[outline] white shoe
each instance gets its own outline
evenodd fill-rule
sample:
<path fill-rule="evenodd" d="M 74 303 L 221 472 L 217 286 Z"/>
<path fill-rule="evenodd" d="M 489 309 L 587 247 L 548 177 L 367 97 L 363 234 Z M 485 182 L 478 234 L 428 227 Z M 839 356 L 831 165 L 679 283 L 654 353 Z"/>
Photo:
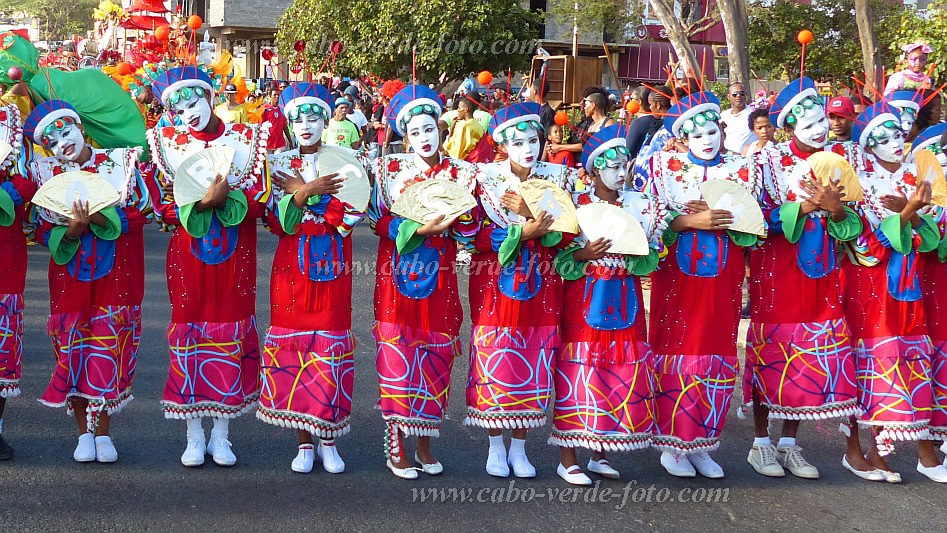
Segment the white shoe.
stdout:
<path fill-rule="evenodd" d="M 776 456 L 777 452 L 776 448 L 771 444 L 760 446 L 754 443 L 749 453 L 747 459 L 756 472 L 762 475 L 770 477 L 784 477 L 785 473 L 784 469 L 779 463 Z"/>
<path fill-rule="evenodd" d="M 224 436 L 219 435 L 215 436 L 212 435 L 207 447 L 207 453 L 211 455 L 216 464 L 222 466 L 233 466 L 236 462 L 236 458 L 231 449 L 232 443 Z"/>
<path fill-rule="evenodd" d="M 323 465 L 324 470 L 329 473 L 336 474 L 344 472 L 345 464 L 341 458 L 334 444 L 327 446 L 321 443 L 317 450 L 318 455 Z"/>
<path fill-rule="evenodd" d="M 588 470 L 609 479 L 620 479 L 620 473 L 612 467 L 607 460 L 604 458 L 598 461 L 590 459 L 587 465 Z"/>
<path fill-rule="evenodd" d="M 692 464 L 696 471 L 706 478 L 717 479 L 724 477 L 724 472 L 721 466 L 713 460 L 707 452 L 702 451 L 686 455 L 687 460 Z"/>
<path fill-rule="evenodd" d="M 510 469 L 507 460 L 506 448 L 501 448 L 496 451 L 492 448 L 491 448 L 488 455 L 488 459 L 486 465 L 486 470 L 489 475 L 504 478 L 509 477 L 510 473 Z"/>
<path fill-rule="evenodd" d="M 95 445 L 95 449 L 96 461 L 102 463 L 112 463 L 116 462 L 118 458 L 118 454 L 110 437 L 111 436 L 103 436 L 95 437 L 94 441 Z"/>
<path fill-rule="evenodd" d="M 294 472 L 301 473 L 310 473 L 312 470 L 315 456 L 312 444 L 303 444 L 299 446 L 297 455 L 292 462 L 291 468 Z"/>
<path fill-rule="evenodd" d="M 883 476 L 885 482 L 894 484 L 898 484 L 902 483 L 902 478 L 899 472 L 888 471 L 879 469 L 878 470 Z"/>
<path fill-rule="evenodd" d="M 874 469 L 867 471 L 858 470 L 851 466 L 847 459 L 847 457 L 843 455 L 842 466 L 847 470 L 851 472 L 859 478 L 871 481 L 885 481 L 885 476 L 880 470 Z"/>
<path fill-rule="evenodd" d="M 681 454 L 674 454 L 665 450 L 661 455 L 660 460 L 661 465 L 666 469 L 668 473 L 674 476 L 679 477 L 691 478 L 696 477 L 696 471 L 693 465 L 687 459 L 685 455 Z"/>
<path fill-rule="evenodd" d="M 819 479 L 819 472 L 817 468 L 806 461 L 801 452 L 801 448 L 797 446 L 776 449 L 778 462 L 797 477 L 808 479 Z"/>
<path fill-rule="evenodd" d="M 202 433 L 200 436 L 192 438 L 189 436 L 186 449 L 181 457 L 181 461 L 184 466 L 193 467 L 200 466 L 204 464 L 206 452 L 206 441 Z"/>
<path fill-rule="evenodd" d="M 92 433 L 86 432 L 78 438 L 78 443 L 73 456 L 75 461 L 80 462 L 92 462 L 96 460 L 96 451 L 95 438 Z"/>
<path fill-rule="evenodd" d="M 918 460 L 917 467 L 917 471 L 932 480 L 939 483 L 947 483 L 947 467 L 941 464 L 934 467 L 926 467 Z"/>
<path fill-rule="evenodd" d="M 438 461 L 432 464 L 424 464 L 421 460 L 416 453 L 415 456 L 415 461 L 421 468 L 424 473 L 430 475 L 438 475 L 444 472 L 443 465 Z"/>
<path fill-rule="evenodd" d="M 387 466 L 390 471 L 397 477 L 404 479 L 411 480 L 417 479 L 418 475 L 417 469 L 413 468 L 401 468 L 395 467 L 389 458 L 387 461 Z"/>
<path fill-rule="evenodd" d="M 518 454 L 512 454 L 508 456 L 508 463 L 516 477 L 521 478 L 532 478 L 536 477 L 536 469 L 529 461 L 525 453 L 520 453 Z"/>
<path fill-rule="evenodd" d="M 567 469 L 560 463 L 557 469 L 557 474 L 564 480 L 572 485 L 587 486 L 592 485 L 592 481 L 582 470 L 577 464 Z"/>

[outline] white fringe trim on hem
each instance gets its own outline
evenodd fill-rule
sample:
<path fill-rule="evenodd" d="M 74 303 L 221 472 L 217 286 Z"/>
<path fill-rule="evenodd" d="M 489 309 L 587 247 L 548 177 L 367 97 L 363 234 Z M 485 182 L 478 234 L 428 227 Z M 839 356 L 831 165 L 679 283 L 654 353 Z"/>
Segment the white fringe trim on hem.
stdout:
<path fill-rule="evenodd" d="M 546 442 L 551 445 L 570 448 L 579 447 L 600 452 L 623 452 L 644 449 L 651 446 L 651 434 L 640 434 L 623 436 L 618 439 L 603 439 L 596 435 L 581 433 L 567 435 L 560 433 L 553 433 Z"/>
<path fill-rule="evenodd" d="M 331 439 L 342 436 L 350 432 L 349 417 L 339 422 L 331 423 L 305 414 L 288 411 L 279 411 L 269 410 L 260 406 L 256 413 L 256 418 L 266 423 L 281 427 L 307 431 L 322 439 Z M 308 419 L 316 422 L 311 422 L 301 419 Z"/>
<path fill-rule="evenodd" d="M 195 404 L 184 405 L 166 401 L 161 401 L 162 408 L 166 419 L 171 419 L 182 420 L 208 417 L 234 419 L 257 408 L 257 403 L 259 396 L 258 393 L 244 399 L 244 405 L 236 406 L 228 406 L 214 402 L 203 402 Z"/>
<path fill-rule="evenodd" d="M 663 452 L 668 452 L 676 454 L 689 454 L 699 452 L 712 452 L 718 449 L 720 445 L 719 438 L 707 439 L 700 439 L 686 443 L 682 439 L 654 436 L 651 443 L 652 447 Z"/>

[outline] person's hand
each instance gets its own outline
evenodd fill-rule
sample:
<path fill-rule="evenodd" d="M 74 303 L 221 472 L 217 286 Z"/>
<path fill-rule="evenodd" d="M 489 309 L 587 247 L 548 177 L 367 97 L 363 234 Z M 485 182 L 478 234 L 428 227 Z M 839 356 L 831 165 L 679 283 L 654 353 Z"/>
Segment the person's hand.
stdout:
<path fill-rule="evenodd" d="M 73 239 L 79 238 L 88 228 L 90 223 L 90 214 L 89 216 L 90 205 L 88 201 L 83 202 L 77 199 L 73 204 L 73 217 L 69 220 L 66 233 L 66 238 Z"/>
<path fill-rule="evenodd" d="M 672 222 L 671 229 L 678 232 L 689 229 L 713 231 L 726 230 L 733 222 L 733 216 L 731 212 L 724 210 L 719 210 L 711 209 L 705 201 L 701 200 L 699 201 L 691 201 L 686 204 L 687 209 L 690 214 L 679 216 Z"/>
<path fill-rule="evenodd" d="M 435 218 L 426 222 L 425 224 L 416 230 L 416 234 L 424 236 L 439 235 L 446 231 L 451 226 L 457 217 L 448 219 L 447 220 L 443 214 Z"/>
<path fill-rule="evenodd" d="M 204 211 L 218 207 L 224 204 L 230 189 L 229 184 L 225 176 L 218 174 L 215 178 L 205 195 L 204 199 L 199 202 L 198 211 Z"/>
<path fill-rule="evenodd" d="M 288 195 L 294 195 L 297 191 L 305 186 L 305 182 L 301 175 L 297 169 L 293 169 L 293 176 L 281 171 L 275 171 L 272 175 L 272 180 L 277 187 L 284 193 Z"/>
<path fill-rule="evenodd" d="M 931 183 L 923 179 L 916 187 L 914 192 L 910 199 L 907 202 L 906 208 L 914 213 L 931 204 L 932 194 L 932 188 Z"/>
<path fill-rule="evenodd" d="M 310 196 L 319 195 L 333 195 L 339 192 L 345 180 L 336 173 L 333 173 L 321 176 L 309 183 L 304 185 L 305 192 Z"/>
<path fill-rule="evenodd" d="M 534 217 L 526 203 L 520 195 L 512 192 L 506 192 L 501 198 L 501 202 L 505 208 L 526 218 L 530 219 Z"/>
<path fill-rule="evenodd" d="M 806 200 L 821 209 L 832 213 L 833 217 L 837 216 L 842 213 L 844 210 L 841 198 L 844 188 L 837 182 L 831 179 L 828 185 L 822 185 L 820 180 L 810 180 L 809 182 L 800 182 L 800 187 L 807 196 Z"/>
<path fill-rule="evenodd" d="M 575 252 L 573 256 L 576 261 L 593 261 L 604 257 L 612 244 L 612 240 L 601 238 L 594 241 L 587 242 L 583 248 Z"/>
<path fill-rule="evenodd" d="M 562 148 L 560 144 L 551 142 L 547 144 L 548 149 L 551 154 L 555 154 L 559 152 Z"/>
<path fill-rule="evenodd" d="M 550 227 L 554 221 L 553 217 L 544 211 L 540 211 L 537 217 L 529 220 L 524 224 L 521 236 L 521 241 L 529 240 L 541 237 L 551 231 Z"/>

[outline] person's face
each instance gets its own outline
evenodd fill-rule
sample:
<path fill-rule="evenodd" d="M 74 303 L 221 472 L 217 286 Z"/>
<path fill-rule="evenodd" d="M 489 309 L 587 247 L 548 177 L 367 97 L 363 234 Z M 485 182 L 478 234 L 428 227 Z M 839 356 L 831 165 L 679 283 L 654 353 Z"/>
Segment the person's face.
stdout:
<path fill-rule="evenodd" d="M 659 116 L 663 116 L 665 113 L 661 102 L 657 101 L 654 94 L 649 96 L 649 106 L 650 112 L 654 115 Z"/>
<path fill-rule="evenodd" d="M 562 142 L 563 133 L 561 126 L 555 124 L 550 130 L 549 139 L 553 142 L 558 144 Z"/>
<path fill-rule="evenodd" d="M 735 83 L 729 87 L 728 94 L 728 99 L 732 108 L 736 110 L 741 110 L 746 107 L 746 93 L 744 85 L 740 83 Z"/>
<path fill-rule="evenodd" d="M 279 97 L 280 93 L 277 91 L 271 91 L 269 95 L 269 104 L 272 106 L 277 106 L 279 101 Z"/>
<path fill-rule="evenodd" d="M 872 138 L 876 141 L 868 148 L 879 160 L 891 163 L 900 163 L 903 159 L 904 154 L 905 136 L 903 132 L 897 128 L 891 128 L 881 125 L 872 130 Z M 875 137 L 876 134 L 880 136 Z"/>
<path fill-rule="evenodd" d="M 473 111 L 469 102 L 462 102 L 458 107 L 458 116 L 464 119 L 467 119 L 471 117 Z"/>
<path fill-rule="evenodd" d="M 607 160 L 606 166 L 599 170 L 599 176 L 602 182 L 608 189 L 615 190 L 619 190 L 623 188 L 627 176 L 628 158 L 625 154 L 618 154 L 616 158 L 611 160 Z"/>
<path fill-rule="evenodd" d="M 236 103 L 236 93 L 225 93 L 227 103 L 232 105 Z"/>
<path fill-rule="evenodd" d="M 52 152 L 53 156 L 59 159 L 73 162 L 78 159 L 85 145 L 82 131 L 80 126 L 75 123 L 67 124 L 61 129 L 53 128 L 49 134 L 43 136 L 44 145 Z"/>
<path fill-rule="evenodd" d="M 587 99 L 583 99 L 583 112 L 586 117 L 592 117 L 595 108 L 595 104 Z"/>
<path fill-rule="evenodd" d="M 916 112 L 911 108 L 904 108 L 900 110 L 900 120 L 901 128 L 903 132 L 911 132 L 912 129 L 916 120 Z"/>
<path fill-rule="evenodd" d="M 754 120 L 753 131 L 763 144 L 772 140 L 774 135 L 774 128 L 768 117 L 762 116 L 764 117 L 758 117 Z"/>
<path fill-rule="evenodd" d="M 940 122 L 942 115 L 942 98 L 938 95 L 933 98 L 928 105 L 931 112 L 931 119 L 932 123 L 936 123 Z"/>
<path fill-rule="evenodd" d="M 431 157 L 436 154 L 439 147 L 439 133 L 436 120 L 433 116 L 422 113 L 412 117 L 407 124 L 406 130 L 408 142 L 414 151 L 423 158 Z"/>
<path fill-rule="evenodd" d="M 801 117 L 796 117 L 796 124 L 792 135 L 801 143 L 812 148 L 822 148 L 827 144 L 828 138 L 829 124 L 823 108 L 819 105 L 806 109 Z"/>
<path fill-rule="evenodd" d="M 927 54 L 924 54 L 921 49 L 916 49 L 909 54 L 908 53 L 907 60 L 908 66 L 911 71 L 917 74 L 921 73 L 925 68 L 927 61 Z"/>
<path fill-rule="evenodd" d="M 529 168 L 534 167 L 539 158 L 540 152 L 540 144 L 538 131 L 531 127 L 527 128 L 524 132 L 514 127 L 511 134 L 504 143 L 506 147 L 510 160 L 522 167 Z"/>
<path fill-rule="evenodd" d="M 689 151 L 696 157 L 703 160 L 712 160 L 716 158 L 719 153 L 722 142 L 721 130 L 717 121 L 708 121 L 701 125 L 696 125 L 693 131 L 687 135 L 687 142 Z"/>
<path fill-rule="evenodd" d="M 299 145 L 306 147 L 311 146 L 320 141 L 325 126 L 325 122 L 322 117 L 315 113 L 301 114 L 291 122 L 291 129 L 296 138 Z"/>
<path fill-rule="evenodd" d="M 336 121 L 340 121 L 344 120 L 349 111 L 350 107 L 344 104 L 338 104 L 335 109 L 334 117 Z"/>
<path fill-rule="evenodd" d="M 170 105 L 170 109 L 172 113 L 180 115 L 183 122 L 191 129 L 197 131 L 202 131 L 208 124 L 210 120 L 212 112 L 210 105 L 210 95 L 206 93 L 203 97 L 192 91 L 190 97 L 187 99 L 182 98 L 176 103 Z"/>
<path fill-rule="evenodd" d="M 849 139 L 854 124 L 854 120 L 839 114 L 832 114 L 827 117 L 831 131 L 838 139 Z"/>

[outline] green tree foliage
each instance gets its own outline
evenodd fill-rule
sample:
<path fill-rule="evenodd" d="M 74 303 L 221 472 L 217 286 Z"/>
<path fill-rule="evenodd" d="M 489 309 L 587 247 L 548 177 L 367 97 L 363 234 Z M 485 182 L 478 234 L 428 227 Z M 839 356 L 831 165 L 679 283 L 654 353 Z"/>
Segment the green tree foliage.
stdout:
<path fill-rule="evenodd" d="M 864 68 L 854 13 L 854 0 L 817 0 L 813 5 L 797 4 L 789 0 L 761 0 L 748 5 L 749 19 L 749 44 L 751 67 L 756 75 L 789 80 L 799 76 L 801 47 L 796 39 L 799 31 L 807 28 L 814 33 L 814 40 L 806 47 L 806 75 L 818 80 L 836 80 L 849 85 L 853 74 L 864 80 Z M 909 15 L 901 3 L 884 0 L 870 0 L 875 17 L 874 30 L 881 45 L 881 64 L 893 66 L 898 55 L 888 48 L 886 44 L 896 40 L 901 27 L 902 15 Z"/>
<path fill-rule="evenodd" d="M 19 13 L 26 13 L 38 19 L 40 24 L 40 38 L 46 40 L 65 40 L 75 33 L 84 37 L 87 31 L 92 29 L 94 22 L 92 16 L 93 10 L 98 4 L 100 0 L 0 0 L 0 13 L 10 16 Z"/>
<path fill-rule="evenodd" d="M 305 53 L 307 64 L 315 71 L 330 58 L 330 48 L 333 41 L 342 41 L 344 48 L 335 61 L 335 71 L 359 75 L 370 73 L 380 77 L 411 76 L 412 48 L 417 50 L 417 73 L 419 82 L 433 82 L 443 74 L 453 78 L 482 70 L 502 72 L 508 69 L 526 70 L 538 44 L 537 37 L 541 16 L 507 0 L 432 0 L 414 3 L 380 2 L 375 0 L 350 0 L 341 8 L 339 3 L 331 0 L 296 0 L 278 22 L 277 45 L 282 55 L 292 61 L 296 56 L 292 44 L 301 39 L 308 41 Z"/>
<path fill-rule="evenodd" d="M 640 22 L 646 0 L 581 0 L 577 2 L 573 0 L 548 0 L 547 5 L 548 14 L 563 22 L 570 23 L 575 20 L 579 28 L 580 33 L 593 32 L 603 32 L 611 37 L 611 41 L 622 42 L 626 28 L 632 23 L 636 25 Z"/>
<path fill-rule="evenodd" d="M 928 6 L 926 14 L 922 17 L 912 11 L 905 11 L 899 20 L 900 25 L 893 39 L 889 41 L 881 41 L 883 46 L 888 46 L 892 55 L 900 60 L 902 55 L 900 48 L 903 44 L 913 42 L 917 39 L 923 39 L 935 50 L 928 58 L 928 63 L 937 63 L 932 75 L 937 85 L 947 82 L 947 0 L 935 0 Z M 889 63 L 888 73 L 904 69 L 906 64 L 899 64 L 891 68 Z"/>

